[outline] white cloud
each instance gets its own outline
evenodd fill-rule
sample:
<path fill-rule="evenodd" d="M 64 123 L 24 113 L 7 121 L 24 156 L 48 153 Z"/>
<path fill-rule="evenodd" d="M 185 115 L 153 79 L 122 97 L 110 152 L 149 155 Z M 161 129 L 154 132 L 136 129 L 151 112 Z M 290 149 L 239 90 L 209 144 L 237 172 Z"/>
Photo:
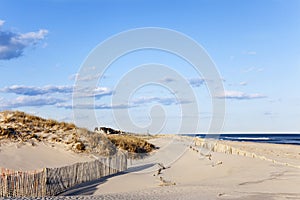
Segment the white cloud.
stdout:
<path fill-rule="evenodd" d="M 190 81 L 189 82 L 192 87 L 199 87 L 204 84 L 205 80 L 206 79 L 200 78 L 192 78 L 188 80 Z"/>
<path fill-rule="evenodd" d="M 0 60 L 7 60 L 19 57 L 23 55 L 24 50 L 28 47 L 32 46 L 36 46 L 39 42 L 43 40 L 48 33 L 48 30 L 44 29 L 40 29 L 39 31 L 33 32 L 24 33 L 20 33 L 9 31 L 1 31 L 0 29 Z M 3 25 L 4 21 L 2 19 L 0 22 L 0 28 L 2 24 Z"/>
<path fill-rule="evenodd" d="M 248 68 L 244 70 L 243 69 L 243 73 L 256 72 L 260 72 L 264 71 L 264 68 L 248 67 L 250 68 Z"/>
<path fill-rule="evenodd" d="M 0 29 L 1 27 L 2 26 L 3 26 L 5 22 L 5 21 L 0 19 Z"/>
<path fill-rule="evenodd" d="M 72 94 L 73 92 L 73 86 L 54 86 L 50 85 L 41 87 L 31 86 L 17 85 L 14 85 L 0 89 L 0 92 L 5 93 L 13 93 L 19 95 L 31 96 L 44 95 L 52 95 L 60 93 L 61 94 Z M 110 88 L 104 87 L 99 87 L 93 88 L 86 87 L 79 89 L 77 88 L 75 95 L 77 97 L 97 97 L 99 98 L 103 96 L 111 95 L 113 92 Z"/>
<path fill-rule="evenodd" d="M 247 51 L 245 52 L 244 53 L 244 54 L 251 55 L 256 55 L 258 53 L 255 51 Z"/>
<path fill-rule="evenodd" d="M 105 95 L 110 95 L 112 94 L 112 90 L 106 87 L 98 87 L 94 89 L 94 93 L 92 95 L 96 97 L 107 96 Z"/>
<path fill-rule="evenodd" d="M 199 87 L 205 83 L 205 79 L 197 77 L 198 78 L 192 78 L 188 79 L 189 84 L 193 87 Z M 164 77 L 164 78 L 160 80 L 160 82 L 165 83 L 176 82 L 177 80 L 172 77 Z"/>
<path fill-rule="evenodd" d="M 69 76 L 69 80 L 76 80 L 77 76 L 78 78 L 78 73 L 74 73 L 76 74 L 72 74 Z"/>
<path fill-rule="evenodd" d="M 245 73 L 251 72 L 254 71 L 255 68 L 253 67 L 249 67 L 251 68 L 248 68 L 242 71 Z"/>
<path fill-rule="evenodd" d="M 2 102 L 0 106 L 0 109 L 9 109 L 23 107 L 37 107 L 51 105 L 55 105 L 58 103 L 65 102 L 66 100 L 62 98 L 58 98 L 46 96 L 33 96 L 35 97 L 29 96 L 20 96 L 15 99 L 7 101 L 8 100 L 2 100 Z"/>
<path fill-rule="evenodd" d="M 47 86 L 39 87 L 33 86 L 14 85 L 0 89 L 0 92 L 5 93 L 11 93 L 17 95 L 21 95 L 16 98 L 8 100 L 9 99 L 4 99 L 0 96 L 0 109 L 8 109 L 20 107 L 27 107 L 51 105 L 57 106 L 57 104 L 65 103 L 72 100 L 73 86 Z M 114 92 L 108 88 L 104 87 L 99 87 L 92 89 L 87 87 L 76 91 L 76 97 L 82 98 L 83 97 L 94 97 L 98 99 L 104 96 L 110 95 Z M 104 105 L 98 105 L 98 108 L 108 108 L 108 107 Z M 68 107 L 66 106 L 59 106 L 62 107 Z"/>
<path fill-rule="evenodd" d="M 75 78 L 75 80 L 80 81 L 88 81 L 97 80 L 101 77 L 99 76 L 101 75 L 95 74 L 84 76 L 77 74 Z"/>
<path fill-rule="evenodd" d="M 256 99 L 265 98 L 268 96 L 260 94 L 259 93 L 249 94 L 243 92 L 237 91 L 224 91 L 224 93 L 217 95 L 214 97 L 219 98 L 233 99 L 240 100 L 247 100 Z"/>
<path fill-rule="evenodd" d="M 75 105 L 68 103 L 59 103 L 56 105 L 58 108 L 73 109 L 94 109 L 99 110 L 116 109 L 126 109 L 131 107 L 133 107 L 127 104 L 119 104 L 115 105 L 101 104 L 96 103 L 94 104 L 73 104 Z"/>
<path fill-rule="evenodd" d="M 104 75 L 101 76 L 100 74 L 91 74 L 87 75 L 83 76 L 85 75 L 81 75 L 78 73 L 74 74 L 73 74 L 69 76 L 70 81 L 71 80 L 82 81 L 91 81 L 95 80 L 104 79 L 108 77 Z"/>
<path fill-rule="evenodd" d="M 277 114 L 277 113 L 272 112 L 268 111 L 267 111 L 263 113 L 265 114 L 263 115 L 269 116 L 273 116 Z"/>
<path fill-rule="evenodd" d="M 140 97 L 138 98 L 137 98 L 131 101 L 134 105 L 138 105 L 152 103 L 161 103 L 165 105 L 169 105 L 175 103 L 176 101 L 176 99 L 174 98 L 168 98 L 152 97 Z"/>
<path fill-rule="evenodd" d="M 135 105 L 142 105 L 152 103 L 159 103 L 165 105 L 182 104 L 192 103 L 188 100 L 180 99 L 176 100 L 178 99 L 171 97 L 140 97 L 133 100 L 132 99 L 132 104 Z"/>
<path fill-rule="evenodd" d="M 44 29 L 40 29 L 39 31 L 35 32 L 29 32 L 27 33 L 21 34 L 17 37 L 14 39 L 19 39 L 21 43 L 22 42 L 27 41 L 32 41 L 44 39 L 47 34 L 48 34 L 48 30 Z"/>
<path fill-rule="evenodd" d="M 264 71 L 264 68 L 259 68 L 258 67 L 257 72 L 261 72 Z"/>
<path fill-rule="evenodd" d="M 244 86 L 248 85 L 248 82 L 244 81 L 242 82 L 240 82 L 239 85 Z"/>
<path fill-rule="evenodd" d="M 33 96 L 46 94 L 57 93 L 72 93 L 73 89 L 73 86 L 52 86 L 50 85 L 42 87 L 31 86 L 17 85 L 11 85 L 13 86 L 6 87 L 2 89 L 0 89 L 0 92 L 7 93 L 13 93 L 19 95 Z"/>
<path fill-rule="evenodd" d="M 100 98 L 104 96 L 108 96 L 113 94 L 113 92 L 110 88 L 104 87 L 95 87 L 97 88 L 89 87 L 85 87 L 81 88 L 77 87 L 79 88 L 74 88 L 74 97 L 78 98 L 89 97 L 93 97 Z"/>

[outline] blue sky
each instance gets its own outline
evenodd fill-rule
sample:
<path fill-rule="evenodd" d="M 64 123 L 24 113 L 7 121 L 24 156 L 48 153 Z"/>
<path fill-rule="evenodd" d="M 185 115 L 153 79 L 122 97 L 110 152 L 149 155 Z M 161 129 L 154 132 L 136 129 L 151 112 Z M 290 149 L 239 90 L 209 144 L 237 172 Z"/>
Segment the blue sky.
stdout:
<path fill-rule="evenodd" d="M 73 121 L 72 102 L 72 93 L 77 74 L 82 64 L 92 50 L 100 43 L 111 36 L 130 29 L 146 27 L 159 27 L 176 30 L 194 39 L 205 49 L 215 63 L 222 78 L 225 90 L 224 94 L 217 97 L 210 96 L 204 80 L 195 73 L 190 65 L 179 58 L 164 52 L 147 50 L 126 55 L 111 65 L 100 82 L 95 92 L 97 105 L 95 111 L 99 125 L 121 128 L 113 121 L 112 109 L 127 109 L 135 123 L 153 131 L 147 126 L 151 121 L 149 113 L 154 106 L 161 105 L 167 113 L 167 119 L 162 119 L 158 112 L 152 116 L 152 122 L 165 121 L 165 126 L 159 131 L 175 133 L 182 117 L 173 93 L 157 85 L 149 85 L 142 88 L 132 95 L 131 102 L 136 106 L 114 108 L 111 104 L 111 97 L 115 94 L 114 88 L 123 75 L 142 63 L 161 63 L 167 65 L 186 78 L 195 93 L 200 110 L 200 125 L 197 132 L 205 132 L 208 128 L 211 118 L 211 98 L 224 98 L 226 102 L 226 114 L 223 131 L 228 132 L 281 132 L 300 131 L 300 77 L 300 0 L 253 0 L 249 1 L 231 0 L 168 1 L 108 0 L 103 1 L 63 0 L 29 0 L 25 1 L 3 0 L 0 3 L 0 110 L 19 110 L 58 120 Z M 172 81 L 172 77 L 166 77 L 166 81 Z M 88 128 L 95 125 L 87 123 Z M 130 126 L 124 129 L 131 130 Z"/>

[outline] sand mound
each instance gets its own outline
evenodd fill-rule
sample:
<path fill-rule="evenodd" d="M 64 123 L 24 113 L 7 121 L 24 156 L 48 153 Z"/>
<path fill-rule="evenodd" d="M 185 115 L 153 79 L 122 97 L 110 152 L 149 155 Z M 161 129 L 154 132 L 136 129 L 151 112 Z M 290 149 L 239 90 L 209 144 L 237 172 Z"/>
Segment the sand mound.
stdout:
<path fill-rule="evenodd" d="M 105 135 L 89 131 L 87 129 L 76 127 L 73 123 L 60 122 L 50 119 L 43 119 L 43 118 L 27 114 L 23 112 L 15 111 L 4 111 L 0 113 L 0 141 L 8 141 L 16 143 L 20 145 L 25 144 L 29 144 L 34 146 L 41 142 L 50 144 L 63 144 L 67 150 L 71 150 L 78 153 L 80 152 L 85 153 L 93 153 L 101 155 L 110 155 L 116 153 L 116 148 Z"/>
<path fill-rule="evenodd" d="M 106 156 L 115 154 L 118 148 L 122 149 L 134 154 L 148 153 L 155 149 L 155 146 L 149 143 L 144 139 L 135 135 L 129 134 L 117 135 L 119 134 L 112 135 L 108 135 L 97 132 L 93 132 L 86 129 L 77 127 L 72 123 L 60 122 L 50 119 L 44 119 L 40 117 L 31 115 L 18 111 L 4 111 L 0 113 L 0 141 L 6 141 L 17 143 L 18 145 L 27 144 L 34 146 L 40 143 L 48 143 L 53 145 L 58 144 L 63 144 L 67 150 L 71 150 L 77 153 L 91 153 Z"/>

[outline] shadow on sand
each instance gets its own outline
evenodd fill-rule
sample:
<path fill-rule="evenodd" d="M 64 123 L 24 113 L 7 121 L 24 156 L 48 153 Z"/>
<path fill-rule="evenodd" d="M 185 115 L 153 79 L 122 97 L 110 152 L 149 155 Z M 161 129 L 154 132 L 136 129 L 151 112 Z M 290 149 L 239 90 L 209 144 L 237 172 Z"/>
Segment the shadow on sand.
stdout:
<path fill-rule="evenodd" d="M 157 163 L 150 163 L 152 164 L 147 164 L 135 167 L 131 167 L 126 170 L 127 171 L 121 172 L 120 172 L 107 176 L 91 181 L 79 184 L 68 189 L 66 191 L 59 194 L 57 195 L 60 196 L 67 196 L 86 195 L 93 195 L 99 185 L 104 183 L 110 179 L 111 178 L 133 172 L 137 172 L 154 166 Z"/>

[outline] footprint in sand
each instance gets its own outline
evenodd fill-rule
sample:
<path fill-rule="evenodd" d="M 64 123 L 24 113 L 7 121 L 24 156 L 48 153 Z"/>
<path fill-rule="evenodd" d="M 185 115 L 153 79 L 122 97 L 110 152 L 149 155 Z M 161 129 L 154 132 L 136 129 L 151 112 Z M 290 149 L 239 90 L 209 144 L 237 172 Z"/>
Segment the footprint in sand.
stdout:
<path fill-rule="evenodd" d="M 176 183 L 174 182 L 168 181 L 163 179 L 163 177 L 160 177 L 160 182 L 159 186 L 167 186 L 176 185 Z"/>
<path fill-rule="evenodd" d="M 213 162 L 212 167 L 216 167 L 215 166 L 223 164 L 223 162 L 221 161 L 216 162 L 218 163 L 214 163 Z"/>
<path fill-rule="evenodd" d="M 156 174 L 153 174 L 153 176 L 157 176 L 161 174 L 162 170 L 164 170 L 170 168 L 170 166 L 166 167 L 161 163 L 157 163 L 157 164 L 159 167 L 159 168 Z"/>

